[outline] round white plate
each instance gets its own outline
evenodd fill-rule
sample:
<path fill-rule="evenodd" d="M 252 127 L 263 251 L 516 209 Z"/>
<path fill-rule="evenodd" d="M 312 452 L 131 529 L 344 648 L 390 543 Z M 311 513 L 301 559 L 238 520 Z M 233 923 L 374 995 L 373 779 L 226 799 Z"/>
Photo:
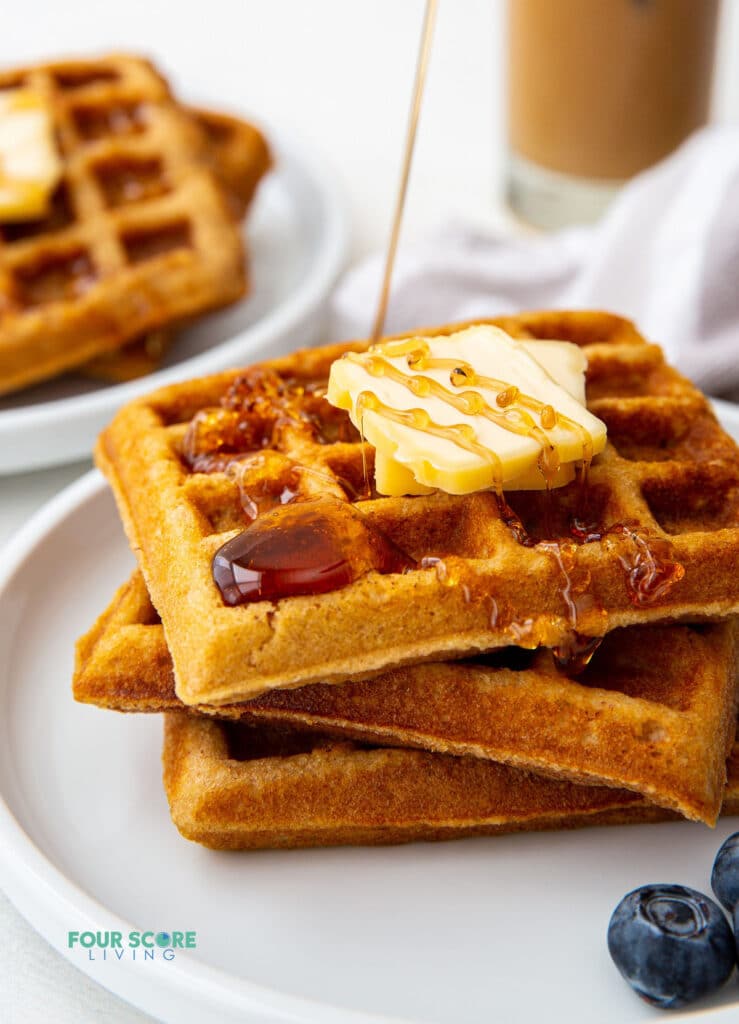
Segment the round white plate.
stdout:
<path fill-rule="evenodd" d="M 252 289 L 248 297 L 234 306 L 209 314 L 178 337 L 160 371 L 122 385 L 103 385 L 72 373 L 12 395 L 0 397 L 0 475 L 73 461 L 89 455 L 97 435 L 122 404 L 161 385 L 284 353 L 318 340 L 326 300 L 346 257 L 347 227 L 343 207 L 330 173 L 288 142 L 281 142 L 279 132 L 266 128 L 275 152 L 275 167 L 260 186 L 245 228 L 248 241 Z"/>
<path fill-rule="evenodd" d="M 640 883 L 678 881 L 708 892 L 711 863 L 721 841 L 739 826 L 739 819 L 722 820 L 717 829 L 682 823 L 509 836 L 383 849 L 344 849 L 216 854 L 183 840 L 171 824 L 160 783 L 161 724 L 157 716 L 125 716 L 73 703 L 70 693 L 74 638 L 86 630 L 134 565 L 100 475 L 92 472 L 63 492 L 35 516 L 5 550 L 0 564 L 0 882 L 20 910 L 54 947 L 97 981 L 159 1019 L 184 1024 L 287 1021 L 314 1024 L 399 1020 L 442 1024 L 543 1021 L 576 1024 L 654 1021 L 660 1016 L 632 995 L 609 960 L 604 937 L 610 913 L 621 896 Z M 197 948 L 170 961 L 90 960 L 84 950 L 66 948 L 68 931 L 132 931 L 197 931 Z M 713 1022 L 737 1021 L 739 986 L 735 977 L 716 998 L 698 1009 Z"/>
<path fill-rule="evenodd" d="M 739 442 L 739 404 L 734 403 L 717 399 L 711 399 L 713 405 L 716 413 L 725 429 Z"/>

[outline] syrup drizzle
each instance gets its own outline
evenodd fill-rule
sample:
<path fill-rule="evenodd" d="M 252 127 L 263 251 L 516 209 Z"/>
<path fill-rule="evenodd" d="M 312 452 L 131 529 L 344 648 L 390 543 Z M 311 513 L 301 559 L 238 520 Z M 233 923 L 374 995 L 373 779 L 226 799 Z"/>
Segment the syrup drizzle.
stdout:
<path fill-rule="evenodd" d="M 630 538 L 636 549 L 631 558 L 621 556 L 619 560 L 627 575 L 629 592 L 633 603 L 637 605 L 647 605 L 659 600 L 667 594 L 676 583 L 684 577 L 685 571 L 682 564 L 671 559 L 671 545 L 667 541 L 659 539 L 647 539 L 644 533 L 622 525 L 621 532 Z"/>
<path fill-rule="evenodd" d="M 254 521 L 259 515 L 279 505 L 288 504 L 299 499 L 299 473 L 303 470 L 285 457 L 272 452 L 250 454 L 238 459 L 234 459 L 226 465 L 224 471 L 227 476 L 235 481 L 239 489 L 240 503 L 243 511 L 249 521 Z"/>
<path fill-rule="evenodd" d="M 569 635 L 559 644 L 552 647 L 552 654 L 557 668 L 566 673 L 579 674 L 589 663 L 602 642 L 603 636 L 585 636 L 578 631 L 579 613 L 593 603 L 589 593 L 590 577 L 588 573 L 581 573 L 577 577 L 576 546 L 574 542 L 545 541 L 538 544 L 541 549 L 547 551 L 554 557 L 564 581 L 561 590 L 567 612 L 567 618 L 571 629 Z"/>
<path fill-rule="evenodd" d="M 627 588 L 631 602 L 637 606 L 649 605 L 666 597 L 672 587 L 684 577 L 685 570 L 682 564 L 674 560 L 672 545 L 669 540 L 651 536 L 634 523 L 617 523 L 605 529 L 595 524 L 588 524 L 580 519 L 573 519 L 570 532 L 582 543 L 598 542 L 610 537 L 625 537 L 633 546 L 632 552 L 618 554 L 619 562 L 624 570 Z"/>
<path fill-rule="evenodd" d="M 231 458 L 224 468 L 225 475 L 237 483 L 241 506 L 247 518 L 252 521 L 259 515 L 277 506 L 316 498 L 321 495 L 311 492 L 305 487 L 303 477 L 313 478 L 329 486 L 322 494 L 340 497 L 347 493 L 353 502 L 369 496 L 359 493 L 349 480 L 342 477 L 336 477 L 310 466 L 295 462 L 280 453 L 267 450 Z"/>
<path fill-rule="evenodd" d="M 508 503 L 503 495 L 496 495 L 497 503 L 500 517 L 502 521 L 512 534 L 519 544 L 525 547 L 531 547 L 535 546 L 535 541 L 530 535 L 521 519 Z"/>
<path fill-rule="evenodd" d="M 618 553 L 618 560 L 624 571 L 627 592 L 632 603 L 640 608 L 665 598 L 671 589 L 684 575 L 684 567 L 674 559 L 672 545 L 665 539 L 651 536 L 633 523 L 619 523 L 606 528 L 577 517 L 571 518 L 569 528 L 571 540 L 534 540 L 520 518 L 504 499 L 498 499 L 501 518 L 518 542 L 527 547 L 535 546 L 550 553 L 556 562 L 563 580 L 562 593 L 570 629 L 568 637 L 551 649 L 555 663 L 560 670 L 576 675 L 586 667 L 602 642 L 602 637 L 584 635 L 577 630 L 582 612 L 600 612 L 605 621 L 605 610 L 596 608 L 590 590 L 590 575 L 577 567 L 576 551 L 579 546 L 604 540 L 609 537 L 624 537 L 634 546 L 631 553 Z M 519 645 L 527 639 L 533 625 L 532 619 L 510 624 L 506 628 Z"/>
<path fill-rule="evenodd" d="M 599 636 L 592 637 L 583 635 L 574 630 L 562 642 L 551 649 L 555 665 L 563 673 L 569 675 L 578 675 L 586 668 L 601 645 L 604 638 Z"/>
<path fill-rule="evenodd" d="M 434 556 L 427 556 L 422 558 L 419 564 L 421 569 L 425 569 L 434 568 L 437 578 L 441 582 L 445 582 L 449 579 L 449 574 L 446 562 L 441 558 Z"/>
<path fill-rule="evenodd" d="M 574 586 L 571 574 L 574 566 L 573 545 L 562 544 L 556 541 L 540 542 L 539 548 L 552 553 L 564 580 L 561 592 L 567 611 L 567 617 L 570 625 L 573 629 L 577 626 L 578 612 L 574 597 Z"/>
<path fill-rule="evenodd" d="M 667 596 L 672 587 L 684 577 L 684 567 L 674 559 L 672 543 L 666 539 L 652 536 L 635 523 L 618 523 L 605 527 L 574 515 L 569 522 L 569 534 L 578 546 L 602 541 L 610 537 L 625 537 L 633 544 L 633 552 L 629 555 L 622 553 L 617 557 L 626 575 L 625 580 L 630 599 L 638 607 L 658 601 Z M 537 546 L 551 551 L 555 545 L 560 551 L 564 548 L 557 541 L 539 540 L 532 538 L 519 516 L 505 501 L 499 502 L 501 518 L 518 542 L 527 547 Z"/>
<path fill-rule="evenodd" d="M 524 646 L 531 645 L 531 641 L 534 635 L 534 621 L 531 617 L 523 620 L 513 620 L 507 624 L 506 629 L 517 646 Z"/>

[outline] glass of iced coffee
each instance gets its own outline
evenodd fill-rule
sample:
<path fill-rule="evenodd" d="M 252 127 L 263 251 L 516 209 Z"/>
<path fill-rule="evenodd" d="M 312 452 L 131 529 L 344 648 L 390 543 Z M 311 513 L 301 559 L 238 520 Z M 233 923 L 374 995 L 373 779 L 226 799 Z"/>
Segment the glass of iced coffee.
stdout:
<path fill-rule="evenodd" d="M 692 132 L 707 122 L 709 116 L 719 0 L 508 0 L 508 129 L 510 150 L 507 188 L 510 204 L 517 214 L 539 227 L 550 228 L 597 219 L 622 182 L 668 155 Z"/>

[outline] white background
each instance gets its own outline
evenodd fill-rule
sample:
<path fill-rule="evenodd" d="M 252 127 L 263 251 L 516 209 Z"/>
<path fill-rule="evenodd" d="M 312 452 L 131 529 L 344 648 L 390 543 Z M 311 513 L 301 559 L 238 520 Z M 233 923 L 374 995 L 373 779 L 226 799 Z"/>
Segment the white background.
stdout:
<path fill-rule="evenodd" d="M 352 258 L 384 244 L 395 190 L 423 8 L 423 0 L 128 0 L 123 4 L 73 0 L 18 0 L 4 5 L 0 35 L 1 66 L 65 54 L 126 50 L 149 53 L 161 64 L 178 93 L 189 100 L 259 115 L 297 136 L 332 166 L 344 191 L 352 223 Z M 453 216 L 500 224 L 502 216 L 498 198 L 505 157 L 503 111 L 503 0 L 442 0 L 405 222 L 406 237 Z M 0 894 L 0 1020 L 20 1024 L 102 1021 L 119 1024 L 147 1019 L 83 977 L 39 938 Z M 81 465 L 0 480 L 0 544 L 41 503 L 88 467 Z M 731 58 L 739 46 L 739 0 L 724 0 L 715 108 L 719 120 L 739 117 L 739 68 Z"/>

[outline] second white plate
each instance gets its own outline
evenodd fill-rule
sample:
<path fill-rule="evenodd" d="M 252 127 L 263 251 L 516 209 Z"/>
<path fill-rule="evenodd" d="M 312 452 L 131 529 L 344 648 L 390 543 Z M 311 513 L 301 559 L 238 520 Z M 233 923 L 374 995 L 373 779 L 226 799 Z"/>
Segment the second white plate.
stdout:
<path fill-rule="evenodd" d="M 296 1022 L 324 1024 L 397 1020 L 438 1024 L 532 1024 L 619 1024 L 656 1021 L 660 1015 L 633 996 L 609 960 L 604 937 L 610 912 L 624 893 L 645 882 L 681 882 L 708 892 L 711 864 L 722 839 L 739 827 L 739 819 L 723 819 L 715 831 L 690 822 L 510 836 L 384 849 L 338 849 L 231 854 L 208 851 L 182 839 L 171 824 L 160 780 L 161 723 L 157 716 L 126 716 L 74 704 L 70 692 L 74 639 L 87 628 L 134 565 L 109 494 L 98 474 L 89 474 L 40 511 L 2 554 L 0 577 L 0 880 L 9 897 L 56 949 L 96 980 L 160 1019 L 178 1024 Z M 68 931 L 196 930 L 198 947 L 171 960 L 103 959 L 67 945 Z M 739 989 L 734 978 L 714 1000 L 695 1011 L 709 1024 L 736 1021 Z"/>
<path fill-rule="evenodd" d="M 229 308 L 209 315 L 180 336 L 160 371 L 124 385 L 103 386 L 73 373 L 9 396 L 0 397 L 0 475 L 74 461 L 89 456 L 96 436 L 122 404 L 161 385 L 274 356 L 318 341 L 326 300 L 346 257 L 347 229 L 343 206 L 330 173 L 268 127 L 266 132 L 276 154 L 275 168 L 261 185 L 246 227 L 253 289 L 249 297 Z"/>

